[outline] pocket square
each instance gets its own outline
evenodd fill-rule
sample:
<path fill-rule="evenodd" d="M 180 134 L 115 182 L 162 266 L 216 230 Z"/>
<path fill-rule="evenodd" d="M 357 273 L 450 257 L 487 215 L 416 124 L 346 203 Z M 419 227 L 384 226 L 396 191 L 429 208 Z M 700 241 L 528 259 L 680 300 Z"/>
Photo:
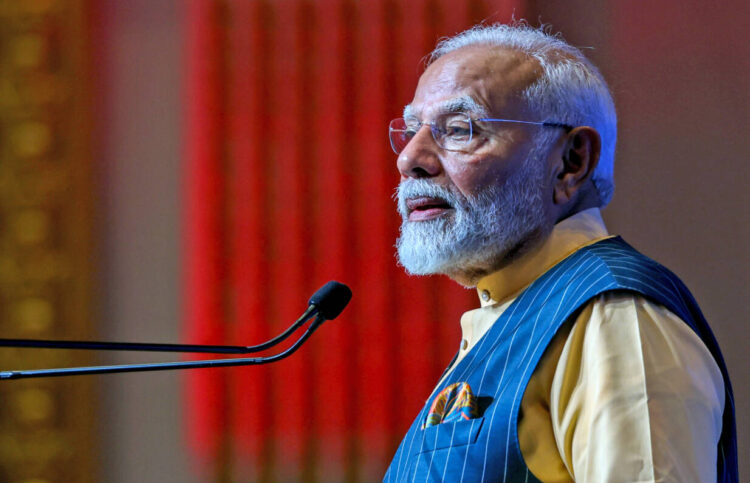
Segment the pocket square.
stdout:
<path fill-rule="evenodd" d="M 439 424 L 472 419 L 478 417 L 477 403 L 477 399 L 473 394 L 469 385 L 465 382 L 457 382 L 446 387 L 436 396 L 432 403 L 426 420 L 423 424 L 422 429 Z"/>

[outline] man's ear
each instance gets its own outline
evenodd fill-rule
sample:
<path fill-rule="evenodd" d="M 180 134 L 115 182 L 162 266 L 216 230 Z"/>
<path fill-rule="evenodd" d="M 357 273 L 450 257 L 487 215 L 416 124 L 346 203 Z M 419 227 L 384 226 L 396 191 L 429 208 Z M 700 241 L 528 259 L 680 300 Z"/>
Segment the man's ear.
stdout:
<path fill-rule="evenodd" d="M 568 134 L 562 150 L 561 157 L 555 164 L 555 175 L 553 200 L 556 205 L 565 205 L 576 197 L 579 191 L 590 178 L 598 163 L 601 149 L 601 139 L 599 134 L 594 128 L 587 126 L 581 126 L 573 129 Z"/>

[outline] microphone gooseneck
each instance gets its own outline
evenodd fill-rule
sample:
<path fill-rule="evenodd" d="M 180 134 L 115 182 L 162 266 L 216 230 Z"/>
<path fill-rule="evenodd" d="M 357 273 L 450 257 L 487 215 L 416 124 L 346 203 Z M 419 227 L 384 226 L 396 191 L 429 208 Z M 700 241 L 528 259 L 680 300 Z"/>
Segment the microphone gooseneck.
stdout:
<path fill-rule="evenodd" d="M 278 361 L 287 357 L 296 351 L 322 323 L 325 319 L 318 317 L 295 343 L 286 350 L 281 353 L 266 357 L 206 360 L 196 361 L 135 364 L 100 366 L 92 366 L 34 370 L 0 371 L 0 380 L 46 377 L 55 377 L 77 375 L 104 374 L 131 372 L 142 372 L 170 370 L 253 365 L 265 364 Z"/>
<path fill-rule="evenodd" d="M 283 332 L 275 337 L 263 343 L 250 346 L 211 345 L 156 343 L 55 340 L 19 339 L 0 338 L 0 347 L 93 350 L 168 352 L 195 353 L 236 354 L 246 354 L 264 351 L 282 342 L 312 318 L 319 314 L 326 320 L 332 320 L 340 314 L 351 298 L 351 290 L 345 285 L 335 281 L 329 281 L 312 295 L 307 309 L 294 323 Z"/>
<path fill-rule="evenodd" d="M 115 345 L 125 346 L 121 350 L 161 350 L 175 352 L 213 352 L 217 349 L 226 350 L 240 349 L 251 352 L 271 347 L 282 341 L 311 318 L 317 316 L 297 341 L 283 352 L 266 357 L 205 360 L 197 361 L 94 366 L 49 369 L 0 371 L 0 380 L 75 375 L 152 371 L 182 369 L 255 365 L 271 363 L 287 357 L 297 350 L 325 320 L 330 320 L 338 316 L 350 301 L 352 293 L 348 286 L 332 280 L 326 284 L 310 298 L 309 307 L 302 316 L 283 333 L 267 342 L 256 346 L 241 347 L 235 346 L 206 346 L 171 344 L 122 343 L 110 342 L 46 341 L 36 341 L 16 339 L 0 339 L 0 346 L 58 348 L 93 349 L 105 347 L 110 350 L 115 350 Z M 202 348 L 211 350 L 184 350 L 184 348 Z M 166 345 L 169 349 L 157 349 Z M 87 346 L 79 348 L 79 344 Z"/>

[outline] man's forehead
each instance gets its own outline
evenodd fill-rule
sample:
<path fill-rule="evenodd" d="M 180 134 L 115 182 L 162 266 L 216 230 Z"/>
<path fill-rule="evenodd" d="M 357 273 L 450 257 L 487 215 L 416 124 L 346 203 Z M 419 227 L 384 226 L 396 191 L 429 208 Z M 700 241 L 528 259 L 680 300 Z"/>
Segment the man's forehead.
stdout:
<path fill-rule="evenodd" d="M 505 114 L 507 109 L 515 110 L 522 91 L 536 80 L 542 72 L 537 60 L 517 50 L 493 47 L 482 45 L 459 48 L 439 58 L 428 67 L 421 77 L 412 102 L 405 111 L 418 117 L 433 116 L 453 105 L 458 108 L 449 110 L 462 111 L 467 110 L 482 115 L 488 114 L 499 115 Z"/>

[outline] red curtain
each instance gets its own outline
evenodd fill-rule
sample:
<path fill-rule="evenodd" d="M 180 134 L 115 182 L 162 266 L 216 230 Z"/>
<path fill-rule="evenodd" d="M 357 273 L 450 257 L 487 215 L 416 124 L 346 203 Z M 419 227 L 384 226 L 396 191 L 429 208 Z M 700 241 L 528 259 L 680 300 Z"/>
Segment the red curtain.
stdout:
<path fill-rule="evenodd" d="M 407 0 L 264 0 L 193 0 L 188 4 L 186 53 L 185 212 L 185 335 L 191 343 L 252 345 L 277 334 L 301 314 L 311 293 L 331 278 L 350 284 L 355 294 L 351 304 L 339 319 L 326 323 L 296 355 L 270 366 L 195 370 L 187 379 L 187 425 L 190 442 L 199 460 L 210 465 L 221 479 L 349 481 L 379 479 L 400 438 L 459 344 L 459 314 L 477 305 L 476 295 L 443 278 L 407 278 L 396 264 L 394 244 L 399 222 L 391 196 L 399 178 L 386 136 L 387 123 L 408 103 L 423 67 L 421 60 L 441 36 L 451 35 L 479 21 L 506 21 L 514 14 L 521 16 L 516 0 Z"/>

